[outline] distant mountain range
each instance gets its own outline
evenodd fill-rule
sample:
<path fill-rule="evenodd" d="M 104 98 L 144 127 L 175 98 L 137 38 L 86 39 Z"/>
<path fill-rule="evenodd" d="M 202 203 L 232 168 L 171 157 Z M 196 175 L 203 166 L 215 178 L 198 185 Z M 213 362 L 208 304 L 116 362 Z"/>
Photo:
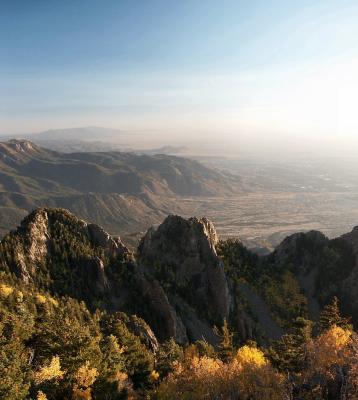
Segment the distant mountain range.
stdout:
<path fill-rule="evenodd" d="M 115 129 L 100 127 L 89 126 L 87 127 L 65 128 L 51 129 L 44 131 L 35 133 L 31 133 L 20 135 L 23 138 L 30 139 L 34 141 L 48 141 L 69 140 L 92 141 L 109 141 L 111 142 L 118 141 L 122 135 L 129 134 L 119 129 Z M 9 139 L 15 135 L 9 136 L 2 136 Z"/>
<path fill-rule="evenodd" d="M 99 127 L 79 127 L 75 128 L 52 129 L 41 132 L 16 135 L 1 135 L 2 140 L 9 140 L 13 139 L 22 140 L 29 140 L 38 145 L 56 151 L 69 153 L 74 152 L 112 151 L 125 151 L 136 152 L 140 154 L 147 154 L 151 155 L 160 154 L 166 154 L 170 155 L 187 153 L 189 149 L 185 146 L 180 146 L 164 145 L 160 147 L 148 148 L 142 148 L 137 145 L 133 149 L 133 143 L 136 143 L 135 138 L 142 137 L 143 132 L 128 131 Z"/>
<path fill-rule="evenodd" d="M 180 204 L 177 200 L 178 196 L 206 196 L 232 193 L 239 185 L 240 181 L 238 177 L 216 171 L 190 159 L 165 155 L 149 155 L 115 151 L 107 152 L 90 152 L 62 153 L 46 149 L 26 140 L 12 140 L 0 143 L 0 205 L 1 209 L 0 228 L 1 233 L 13 228 L 28 211 L 39 206 L 65 207 L 76 213 L 81 217 L 91 220 L 102 225 L 113 234 L 145 229 L 152 223 L 158 222 L 165 214 L 180 210 Z"/>

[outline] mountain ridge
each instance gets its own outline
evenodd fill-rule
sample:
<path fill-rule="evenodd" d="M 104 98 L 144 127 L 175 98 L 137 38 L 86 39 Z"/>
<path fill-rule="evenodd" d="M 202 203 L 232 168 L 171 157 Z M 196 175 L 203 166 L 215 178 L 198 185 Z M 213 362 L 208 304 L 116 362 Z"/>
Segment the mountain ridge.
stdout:
<path fill-rule="evenodd" d="M 28 140 L 11 140 L 7 142 L 0 142 L 0 206 L 4 211 L 11 209 L 10 215 L 14 215 L 13 222 L 9 224 L 9 218 L 1 218 L 0 227 L 4 226 L 2 233 L 15 227 L 26 213 L 37 207 L 45 206 L 70 208 L 73 212 L 102 225 L 114 233 L 132 228 L 128 233 L 145 229 L 153 223 L 157 223 L 167 214 L 180 211 L 180 203 L 176 200 L 182 196 L 206 196 L 218 193 L 228 194 L 233 192 L 238 179 L 211 169 L 195 161 L 180 157 L 165 155 L 144 155 L 122 152 L 62 153 L 40 147 Z"/>
<path fill-rule="evenodd" d="M 238 241 L 219 241 L 214 227 L 211 222 L 204 218 L 185 219 L 174 215 L 168 216 L 159 227 L 149 229 L 142 239 L 135 256 L 119 238 L 110 235 L 98 225 L 85 222 L 64 209 L 40 208 L 28 215 L 17 230 L 5 236 L 0 245 L 0 251 L 2 270 L 13 273 L 24 282 L 32 282 L 42 288 L 63 295 L 69 295 L 86 301 L 91 308 L 100 300 L 105 308 L 112 311 L 123 311 L 140 316 L 148 323 L 161 341 L 173 337 L 180 343 L 192 342 L 203 337 L 214 345 L 218 340 L 213 329 L 227 319 L 243 340 L 252 339 L 265 342 L 276 332 L 283 331 L 291 319 L 300 316 L 318 318 L 309 310 L 314 300 L 317 312 L 335 296 L 342 298 L 342 310 L 347 315 L 352 315 L 354 324 L 358 324 L 358 309 L 355 302 L 357 275 L 357 258 L 346 236 L 330 240 L 318 232 L 301 233 L 290 236 L 268 256 L 259 257 L 248 250 Z M 258 303 L 263 310 L 269 310 L 271 320 L 257 314 L 255 308 Z M 68 280 L 70 276 L 76 277 L 77 282 L 74 287 Z M 287 307 L 287 298 L 291 299 L 291 305 Z M 272 292 L 274 284 L 278 291 Z M 331 265 L 325 262 L 331 258 Z M 311 288 L 307 283 L 311 278 Z"/>

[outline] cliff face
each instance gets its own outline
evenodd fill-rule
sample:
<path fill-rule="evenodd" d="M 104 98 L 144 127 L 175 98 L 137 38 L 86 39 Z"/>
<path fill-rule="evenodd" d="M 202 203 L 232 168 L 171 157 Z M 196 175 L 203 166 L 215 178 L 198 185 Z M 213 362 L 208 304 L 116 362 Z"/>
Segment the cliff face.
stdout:
<path fill-rule="evenodd" d="M 207 219 L 191 218 L 187 220 L 178 216 L 169 216 L 156 230 L 150 229 L 141 242 L 138 251 L 138 262 L 152 275 L 157 275 L 166 283 L 170 283 L 173 289 L 185 288 L 188 292 L 188 298 L 195 297 L 193 307 L 202 306 L 208 309 L 208 312 L 215 321 L 222 323 L 224 319 L 228 317 L 230 305 L 230 299 L 227 282 L 222 263 L 216 253 L 217 235 L 213 224 Z M 162 276 L 156 272 L 162 272 Z M 169 282 L 165 281 L 168 276 Z"/>
<path fill-rule="evenodd" d="M 321 232 L 315 231 L 311 231 L 306 233 L 297 233 L 290 236 L 283 240 L 283 241 L 269 257 L 272 260 L 277 264 L 290 263 L 298 270 L 303 273 L 307 273 L 310 270 L 315 267 L 315 257 L 319 256 L 323 249 L 329 242 L 328 238 L 324 236 Z"/>
<path fill-rule="evenodd" d="M 14 263 L 15 273 L 24 281 L 28 283 L 32 277 L 36 275 L 36 271 L 39 266 L 44 263 L 48 252 L 48 242 L 49 238 L 48 231 L 48 217 L 46 211 L 42 210 L 38 210 L 38 211 L 29 216 L 23 221 L 19 230 L 12 236 L 15 238 L 14 253 Z"/>
<path fill-rule="evenodd" d="M 354 319 L 357 325 L 358 323 L 358 226 L 356 226 L 351 232 L 341 236 L 342 240 L 347 243 L 347 246 L 351 248 L 354 255 L 354 264 L 349 274 L 343 281 L 341 285 L 342 299 L 344 305 L 348 312 L 350 312 Z"/>
<path fill-rule="evenodd" d="M 190 339 L 199 338 L 206 331 L 204 335 L 207 340 L 213 341 L 210 326 L 216 325 L 221 326 L 224 320 L 228 319 L 230 310 L 230 296 L 227 281 L 222 262 L 218 257 L 215 248 L 218 238 L 213 224 L 205 218 L 191 218 L 187 220 L 178 216 L 169 216 L 157 229 L 151 228 L 143 238 L 138 249 L 138 262 L 147 275 L 154 276 L 165 288 L 187 330 Z M 205 325 L 205 329 L 197 327 Z"/>
<path fill-rule="evenodd" d="M 135 275 L 134 286 L 139 292 L 140 301 L 142 304 L 137 311 L 149 324 L 160 341 L 164 341 L 170 338 L 174 338 L 178 343 L 183 344 L 189 343 L 188 342 L 187 330 L 172 304 L 171 304 L 165 291 L 158 281 L 137 271 Z M 134 300 L 138 301 L 138 298 Z M 143 310 L 144 308 L 148 310 Z"/>

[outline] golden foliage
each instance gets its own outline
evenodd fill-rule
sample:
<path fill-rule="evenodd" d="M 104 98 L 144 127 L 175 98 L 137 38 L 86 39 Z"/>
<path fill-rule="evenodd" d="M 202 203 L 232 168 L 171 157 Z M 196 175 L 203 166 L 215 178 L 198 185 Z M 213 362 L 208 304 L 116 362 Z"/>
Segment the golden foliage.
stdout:
<path fill-rule="evenodd" d="M 322 334 L 316 339 L 311 341 L 307 346 L 307 352 L 310 364 L 310 367 L 307 373 L 318 372 L 316 373 L 330 374 L 331 365 L 343 366 L 347 362 L 348 352 L 348 346 L 351 340 L 351 331 L 342 329 L 342 328 L 333 325 L 330 329 Z"/>
<path fill-rule="evenodd" d="M 34 380 L 36 384 L 40 384 L 46 381 L 52 380 L 56 380 L 57 381 L 63 378 L 64 373 L 61 369 L 60 362 L 60 360 L 58 356 L 54 356 L 51 360 L 49 364 L 42 367 L 34 374 Z"/>
<path fill-rule="evenodd" d="M 10 296 L 13 293 L 14 289 L 12 287 L 5 284 L 0 284 L 0 296 L 4 298 L 6 298 Z"/>
<path fill-rule="evenodd" d="M 266 400 L 280 400 L 285 398 L 285 380 L 284 376 L 275 371 L 265 357 L 263 352 L 255 346 L 243 346 L 237 351 L 236 359 L 231 367 L 232 369 L 237 368 L 237 379 L 240 396 L 238 397 L 243 400 L 249 399 Z"/>
<path fill-rule="evenodd" d="M 349 370 L 347 382 L 347 399 L 358 400 L 358 338 L 357 334 L 353 334 L 350 341 L 348 346 L 349 350 L 348 360 L 347 365 L 349 365 Z"/>
<path fill-rule="evenodd" d="M 17 290 L 16 293 L 16 298 L 18 302 L 22 302 L 24 297 L 24 296 L 22 292 L 23 291 Z"/>
<path fill-rule="evenodd" d="M 129 378 L 127 374 L 123 372 L 119 371 L 116 374 L 116 379 L 115 379 L 117 383 L 118 391 L 120 391 L 129 386 Z"/>
<path fill-rule="evenodd" d="M 219 360 L 203 357 L 193 356 L 193 358 L 187 359 L 183 364 L 175 363 L 174 368 L 174 372 L 170 374 L 167 380 L 161 384 L 158 393 L 159 399 L 189 399 L 209 399 L 213 398 L 220 392 L 218 376 L 223 372 L 224 364 Z"/>
<path fill-rule="evenodd" d="M 257 348 L 248 346 L 245 345 L 238 350 L 236 357 L 236 359 L 239 364 L 242 368 L 250 367 L 251 368 L 259 368 L 265 366 L 268 362 L 265 357 L 263 352 Z"/>
<path fill-rule="evenodd" d="M 47 398 L 46 394 L 41 391 L 40 390 L 37 394 L 36 400 L 47 400 Z"/>
<path fill-rule="evenodd" d="M 158 372 L 154 370 L 153 370 L 150 375 L 151 381 L 154 382 L 158 381 L 160 376 Z"/>
<path fill-rule="evenodd" d="M 316 338 L 311 340 L 306 346 L 306 367 L 299 376 L 300 378 L 297 383 L 296 387 L 301 387 L 301 391 L 298 396 L 305 399 L 332 398 L 357 399 L 355 391 L 358 386 L 358 369 L 355 370 L 354 365 L 357 359 L 357 352 L 354 351 L 355 347 L 353 342 L 352 331 L 334 325 Z M 305 390 L 309 387 L 309 391 Z M 341 395 L 344 397 L 336 397 Z"/>
<path fill-rule="evenodd" d="M 88 361 L 80 367 L 77 372 L 75 376 L 75 384 L 73 388 L 73 400 L 88 400 L 92 399 L 91 391 L 91 387 L 95 381 L 98 375 L 97 369 L 90 367 L 90 363 Z"/>
<path fill-rule="evenodd" d="M 39 304 L 45 304 L 47 301 L 46 297 L 43 295 L 39 293 L 36 293 L 35 298 L 36 302 Z"/>
<path fill-rule="evenodd" d="M 248 364 L 244 367 L 239 368 L 238 381 L 239 391 L 240 395 L 239 398 L 243 400 L 281 400 L 286 398 L 285 377 L 274 370 L 270 364 L 266 363 L 261 366 L 253 366 Z"/>
<path fill-rule="evenodd" d="M 57 300 L 54 298 L 50 296 L 49 295 L 49 299 L 50 303 L 56 307 L 58 307 L 59 304 Z"/>
<path fill-rule="evenodd" d="M 194 356 L 183 363 L 177 363 L 173 372 L 160 386 L 158 390 L 158 398 L 163 400 L 170 399 L 189 399 L 193 400 L 220 399 L 233 398 L 243 400 L 280 400 L 285 399 L 285 381 L 284 377 L 276 372 L 265 358 L 263 353 L 255 347 L 244 346 L 239 350 L 235 359 L 231 362 L 225 363 L 220 360 L 211 358 Z"/>

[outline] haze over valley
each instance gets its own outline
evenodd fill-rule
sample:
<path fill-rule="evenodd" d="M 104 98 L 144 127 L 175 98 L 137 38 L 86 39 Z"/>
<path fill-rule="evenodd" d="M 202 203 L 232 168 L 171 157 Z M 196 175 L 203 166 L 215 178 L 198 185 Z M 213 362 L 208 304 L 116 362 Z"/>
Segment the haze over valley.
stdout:
<path fill-rule="evenodd" d="M 67 208 L 81 217 L 104 226 L 110 233 L 125 236 L 132 245 L 153 224 L 158 224 L 166 214 L 207 216 L 215 223 L 221 238 L 238 237 L 249 247 L 272 249 L 290 234 L 301 231 L 319 230 L 331 237 L 335 237 L 353 228 L 358 218 L 358 210 L 355 206 L 358 198 L 358 175 L 355 158 L 298 156 L 294 159 L 273 160 L 269 158 L 244 155 L 235 157 L 195 155 L 189 147 L 164 146 L 157 149 L 135 149 L 128 145 L 123 153 L 121 144 L 106 141 L 98 142 L 99 136 L 94 135 L 90 140 L 83 140 L 79 134 L 77 142 L 67 138 L 73 136 L 72 130 L 53 131 L 29 136 L 34 142 L 18 139 L 1 143 L 2 180 L 0 229 L 2 234 L 16 227 L 27 212 L 38 206 L 53 206 Z M 92 132 L 102 134 L 104 130 L 92 127 Z M 90 137 L 89 128 L 80 130 Z M 47 145 L 54 150 L 49 150 L 39 145 Z M 71 152 L 74 146 L 77 152 Z"/>

